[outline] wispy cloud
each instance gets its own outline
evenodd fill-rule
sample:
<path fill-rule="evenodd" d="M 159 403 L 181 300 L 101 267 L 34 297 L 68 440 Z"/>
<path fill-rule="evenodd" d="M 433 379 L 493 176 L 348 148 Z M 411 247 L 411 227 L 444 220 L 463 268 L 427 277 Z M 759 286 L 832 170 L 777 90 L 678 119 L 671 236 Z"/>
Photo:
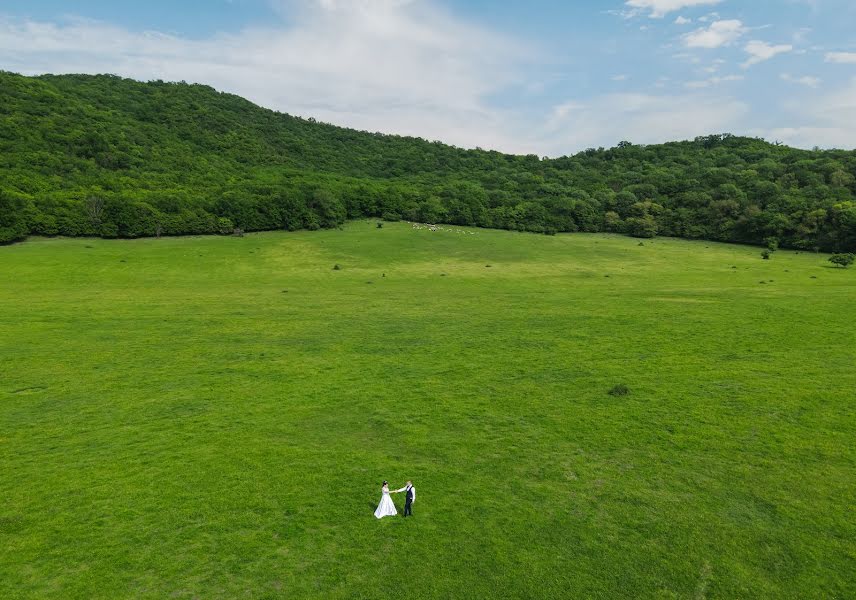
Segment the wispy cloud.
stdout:
<path fill-rule="evenodd" d="M 682 36 L 682 40 L 687 47 L 694 48 L 704 48 L 711 49 L 732 44 L 740 38 L 747 30 L 747 29 L 740 20 L 719 20 L 713 22 L 707 27 L 703 27 L 695 30 Z"/>
<path fill-rule="evenodd" d="M 818 146 L 822 147 L 853 148 L 856 137 L 856 78 L 853 78 L 845 87 L 818 97 L 809 103 L 795 101 L 791 108 L 793 125 L 755 132 L 755 134 L 796 146 L 805 147 Z"/>
<path fill-rule="evenodd" d="M 856 53 L 852 52 L 830 52 L 825 54 L 825 62 L 831 63 L 848 64 L 856 64 Z"/>
<path fill-rule="evenodd" d="M 632 10 L 647 12 L 650 17 L 655 18 L 661 18 L 670 13 L 693 7 L 718 4 L 723 0 L 627 0 L 624 4 Z"/>
<path fill-rule="evenodd" d="M 757 40 L 753 40 L 744 45 L 744 50 L 749 56 L 748 60 L 740 65 L 744 68 L 748 68 L 754 65 L 771 59 L 780 54 L 791 52 L 793 50 L 793 46 L 789 44 L 772 45 L 762 41 Z"/>
<path fill-rule="evenodd" d="M 801 85 L 812 88 L 817 88 L 821 82 L 821 78 L 810 76 L 796 76 L 786 73 L 782 73 L 779 78 L 787 82 Z"/>
<path fill-rule="evenodd" d="M 638 143 L 652 143 L 667 140 L 691 139 L 699 135 L 717 131 L 732 131 L 738 128 L 749 109 L 746 104 L 729 97 L 691 93 L 683 95 L 659 95 L 639 93 L 621 93 L 599 96 L 583 101 L 574 101 L 556 106 L 548 123 L 548 129 L 540 135 L 549 147 L 560 147 L 569 143 L 574 147 L 588 147 L 602 145 L 605 139 L 610 145 L 625 139 Z"/>
<path fill-rule="evenodd" d="M 702 89 L 718 85 L 724 83 L 735 82 L 744 80 L 744 76 L 740 75 L 728 75 L 719 77 L 719 76 L 697 81 L 691 81 L 684 84 L 686 88 L 695 89 Z"/>

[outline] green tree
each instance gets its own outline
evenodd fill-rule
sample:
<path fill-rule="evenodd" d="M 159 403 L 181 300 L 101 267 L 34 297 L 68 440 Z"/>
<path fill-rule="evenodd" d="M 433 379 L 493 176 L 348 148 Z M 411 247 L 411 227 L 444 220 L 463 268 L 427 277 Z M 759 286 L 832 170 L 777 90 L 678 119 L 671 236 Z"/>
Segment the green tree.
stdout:
<path fill-rule="evenodd" d="M 656 221 L 652 215 L 646 215 L 642 217 L 633 217 L 627 220 L 628 233 L 632 236 L 642 238 L 653 238 L 657 236 L 658 228 Z"/>
<path fill-rule="evenodd" d="M 25 219 L 24 212 L 27 202 L 23 196 L 8 191 L 0 190 L 0 244 L 10 243 L 25 238 L 28 232 L 28 225 Z"/>

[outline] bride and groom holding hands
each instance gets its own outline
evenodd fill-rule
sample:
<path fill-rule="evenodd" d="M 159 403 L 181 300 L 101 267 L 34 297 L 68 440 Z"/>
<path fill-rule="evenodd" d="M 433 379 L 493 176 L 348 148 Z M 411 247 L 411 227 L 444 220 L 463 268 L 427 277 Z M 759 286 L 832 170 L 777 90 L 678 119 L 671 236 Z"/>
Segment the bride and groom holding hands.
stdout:
<path fill-rule="evenodd" d="M 402 488 L 391 492 L 387 481 L 384 481 L 382 487 L 382 497 L 378 506 L 374 514 L 376 518 L 380 519 L 386 516 L 394 516 L 398 514 L 394 503 L 391 498 L 391 493 L 396 493 L 405 492 L 405 504 L 403 516 L 412 516 L 412 510 L 411 505 L 415 501 L 416 493 L 412 481 L 408 480 L 405 486 Z"/>

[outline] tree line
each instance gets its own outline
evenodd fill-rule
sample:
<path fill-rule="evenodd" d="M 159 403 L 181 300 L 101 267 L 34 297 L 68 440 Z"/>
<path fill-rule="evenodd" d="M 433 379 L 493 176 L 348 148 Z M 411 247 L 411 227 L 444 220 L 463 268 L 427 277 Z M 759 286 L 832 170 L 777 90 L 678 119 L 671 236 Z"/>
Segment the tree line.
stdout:
<path fill-rule="evenodd" d="M 200 85 L 156 81 L 144 83 L 108 75 L 27 77 L 0 71 L 0 243 L 15 241 L 30 235 L 127 237 L 228 233 L 234 230 L 314 229 L 334 227 L 351 218 L 372 217 L 541 232 L 608 231 L 642 237 L 662 235 L 833 252 L 856 252 L 856 151 L 802 150 L 729 134 L 710 135 L 690 141 L 643 146 L 625 142 L 554 159 L 463 149 L 417 138 L 361 132 L 263 109 L 241 98 Z"/>

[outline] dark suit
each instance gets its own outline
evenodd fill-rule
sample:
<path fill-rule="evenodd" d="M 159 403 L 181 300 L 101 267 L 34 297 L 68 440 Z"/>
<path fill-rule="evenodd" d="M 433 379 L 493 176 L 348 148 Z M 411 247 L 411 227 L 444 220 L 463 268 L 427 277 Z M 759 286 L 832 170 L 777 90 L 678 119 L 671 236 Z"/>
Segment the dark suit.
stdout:
<path fill-rule="evenodd" d="M 412 486 L 408 486 L 406 489 L 405 504 L 403 516 L 412 516 L 412 511 L 411 506 L 413 499 L 413 495 Z"/>

